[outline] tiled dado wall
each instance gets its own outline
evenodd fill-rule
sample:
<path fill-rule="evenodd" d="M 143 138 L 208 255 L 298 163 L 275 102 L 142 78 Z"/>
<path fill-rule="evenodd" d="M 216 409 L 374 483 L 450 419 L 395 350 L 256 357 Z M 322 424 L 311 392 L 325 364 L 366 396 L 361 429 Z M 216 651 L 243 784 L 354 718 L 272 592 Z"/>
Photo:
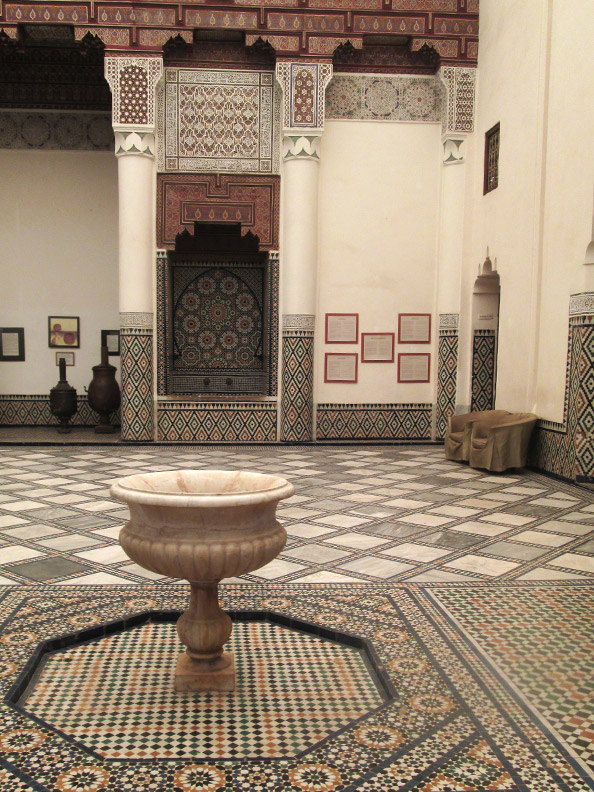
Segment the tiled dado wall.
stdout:
<path fill-rule="evenodd" d="M 157 408 L 157 439 L 162 442 L 233 443 L 274 443 L 277 438 L 277 401 L 207 402 L 187 401 L 160 399 Z"/>
<path fill-rule="evenodd" d="M 0 395 L 0 425 L 9 426 L 39 426 L 58 425 L 59 421 L 51 414 L 49 395 Z M 77 410 L 70 423 L 75 426 L 96 426 L 99 422 L 99 416 L 90 408 L 86 396 L 79 394 L 77 398 Z M 120 425 L 120 411 L 118 410 L 112 420 L 115 425 Z"/>
<path fill-rule="evenodd" d="M 535 467 L 571 480 L 594 483 L 594 293 L 585 293 L 571 296 L 570 303 L 569 332 L 566 377 L 566 386 L 563 422 L 539 421 L 535 433 L 529 461 Z"/>
<path fill-rule="evenodd" d="M 431 440 L 432 404 L 419 403 L 417 404 L 317 404 L 317 440 Z"/>

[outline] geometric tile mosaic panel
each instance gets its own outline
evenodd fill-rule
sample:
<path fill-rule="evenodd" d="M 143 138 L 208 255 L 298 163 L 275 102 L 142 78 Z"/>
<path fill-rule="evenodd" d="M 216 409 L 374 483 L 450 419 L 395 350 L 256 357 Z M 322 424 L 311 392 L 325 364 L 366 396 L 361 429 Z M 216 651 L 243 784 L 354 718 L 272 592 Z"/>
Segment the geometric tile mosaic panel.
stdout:
<path fill-rule="evenodd" d="M 432 404 L 329 404 L 319 403 L 317 407 L 317 440 L 413 440 L 431 439 L 431 422 Z"/>
<path fill-rule="evenodd" d="M 279 228 L 280 177 L 274 175 L 200 174 L 157 174 L 157 247 L 172 249 L 175 243 L 175 237 L 185 229 L 193 233 L 195 221 L 216 222 L 241 222 L 243 235 L 249 230 L 260 238 L 260 250 L 278 250 Z"/>
<path fill-rule="evenodd" d="M 160 108 L 159 117 L 161 145 L 158 152 L 158 170 L 163 171 L 188 171 L 278 173 L 279 161 L 280 90 L 272 72 L 166 68 L 165 83 L 159 98 Z"/>
<path fill-rule="evenodd" d="M 439 333 L 436 411 L 436 438 L 441 439 L 446 435 L 448 417 L 455 413 L 458 355 L 458 331 L 453 329 L 440 329 Z"/>
<path fill-rule="evenodd" d="M 281 440 L 285 442 L 310 442 L 313 438 L 313 369 L 314 335 L 312 330 L 287 329 L 283 328 L 282 363 Z"/>
<path fill-rule="evenodd" d="M 175 746 L 175 736 L 181 738 L 180 754 L 164 758 L 158 756 L 105 758 L 100 751 L 127 738 L 114 729 L 109 711 L 93 713 L 96 726 L 85 735 L 65 735 L 38 718 L 2 702 L 0 744 L 7 789 L 135 792 L 139 790 L 201 792 L 335 792 L 358 789 L 367 792 L 447 792 L 491 790 L 506 792 L 581 792 L 594 788 L 594 775 L 574 748 L 576 732 L 558 730 L 554 712 L 574 700 L 572 693 L 554 686 L 540 698 L 547 703 L 546 715 L 531 700 L 530 680 L 499 661 L 515 651 L 517 630 L 503 628 L 492 642 L 486 618 L 496 606 L 490 589 L 478 586 L 456 589 L 444 605 L 441 592 L 452 593 L 451 587 L 416 588 L 404 585 L 230 585 L 220 589 L 224 608 L 238 611 L 274 609 L 277 614 L 331 630 L 343 630 L 371 642 L 392 687 L 393 697 L 333 731 L 338 703 L 329 696 L 336 680 L 327 665 L 313 678 L 301 675 L 287 687 L 295 695 L 302 686 L 315 684 L 325 692 L 319 699 L 308 697 L 308 706 L 326 715 L 330 736 L 291 756 L 221 759 L 225 731 L 215 730 L 208 694 L 176 696 L 167 720 L 200 722 L 201 729 L 172 731 L 133 729 L 132 718 L 126 720 L 132 753 L 149 748 L 153 740 Z M 123 619 L 141 609 L 177 610 L 187 602 L 187 587 L 150 585 L 141 587 L 64 587 L 57 598 L 44 586 L 7 591 L 1 601 L 0 659 L 3 671 L 0 688 L 5 695 L 31 659 L 39 640 L 98 625 L 98 621 Z M 546 608 L 548 586 L 532 586 L 519 602 L 534 603 L 553 623 L 540 629 L 545 641 L 576 597 L 561 586 L 556 601 Z M 241 718 L 242 677 L 237 690 L 226 697 L 236 703 L 234 738 L 236 744 L 254 742 L 266 727 L 266 720 Z M 592 655 L 586 652 L 575 666 L 573 644 L 564 646 L 564 671 L 593 677 Z M 112 679 L 125 686 L 125 671 L 111 663 L 100 695 L 109 697 Z M 148 680 L 141 672 L 121 691 L 136 702 Z M 466 617 L 485 592 L 491 596 L 479 614 L 478 628 Z M 273 747 L 292 720 L 279 709 Z M 296 744 L 302 733 L 316 728 L 307 717 L 297 717 Z M 210 728 L 213 738 L 210 756 L 199 753 Z M 579 589 L 591 609 L 594 604 L 592 586 Z M 259 708 L 256 691 L 246 690 L 244 700 Z M 63 693 L 69 693 L 70 662 L 65 664 Z M 578 621 L 574 640 L 589 640 Z M 82 655 L 101 646 L 101 641 L 80 648 Z M 73 722 L 74 730 L 84 729 L 85 709 L 79 723 Z M 286 654 L 278 645 L 268 649 L 280 657 Z M 154 655 L 160 649 L 150 643 L 143 648 Z M 98 688 L 96 678 L 88 679 L 91 691 Z M 88 738 L 101 748 L 90 752 Z M 553 605 L 564 610 L 555 618 Z"/>
<path fill-rule="evenodd" d="M 121 433 L 122 440 L 153 440 L 154 425 L 153 412 L 153 328 L 122 327 L 120 331 L 121 357 L 122 428 Z"/>
<path fill-rule="evenodd" d="M 530 463 L 536 467 L 571 480 L 594 482 L 594 316 L 587 314 L 570 316 L 563 423 L 540 421 L 535 430 L 530 456 Z"/>
<path fill-rule="evenodd" d="M 206 402 L 166 401 L 160 398 L 157 410 L 158 440 L 167 442 L 232 443 L 259 443 L 276 441 L 277 421 L 277 402 Z"/>
<path fill-rule="evenodd" d="M 0 398 L 0 425 L 7 426 L 53 426 L 59 423 L 57 418 L 52 415 L 50 405 L 49 396 L 44 395 L 2 394 Z M 74 426 L 96 426 L 99 421 L 99 416 L 90 408 L 86 394 L 77 394 L 77 411 L 69 423 Z M 112 422 L 116 425 L 120 425 L 120 412 L 119 408 L 111 418 Z"/>
<path fill-rule="evenodd" d="M 237 690 L 233 696 L 226 693 L 195 693 L 181 697 L 174 689 L 173 679 L 178 656 L 183 650 L 174 624 L 149 623 L 85 644 L 71 647 L 48 656 L 29 695 L 20 699 L 19 707 L 106 760 L 173 759 L 177 760 L 248 759 L 294 757 L 384 703 L 358 649 L 272 623 L 241 621 L 234 625 L 229 646 L 236 659 Z"/>
<path fill-rule="evenodd" d="M 438 86 L 434 77 L 413 77 L 405 75 L 335 75 L 328 86 L 326 93 L 326 118 L 334 119 L 383 120 L 417 122 L 439 122 L 441 118 L 441 110 Z"/>
<path fill-rule="evenodd" d="M 157 251 L 156 274 L 157 338 L 156 343 L 157 365 L 157 394 L 166 397 L 170 384 L 167 367 L 167 345 L 170 332 L 172 311 L 170 305 L 172 298 L 170 287 L 171 268 L 165 251 Z M 267 385 L 267 396 L 276 396 L 278 385 L 278 368 L 279 318 L 278 314 L 279 292 L 279 256 L 277 251 L 270 251 L 267 256 L 265 279 L 267 286 L 265 298 L 267 302 L 268 330 L 268 352 L 266 361 L 268 370 Z M 209 265 L 208 260 L 196 263 L 204 268 Z M 223 302 L 229 302 L 230 295 L 222 293 Z M 249 269 L 242 268 L 239 272 L 251 273 Z M 210 301 L 212 309 L 212 295 L 206 295 Z M 221 357 L 228 354 L 228 350 L 223 350 Z M 261 440 L 266 441 L 268 435 Z M 188 272 L 192 268 L 186 267 Z"/>
<path fill-rule="evenodd" d="M 475 330 L 473 340 L 472 386 L 471 411 L 493 410 L 495 398 L 495 372 L 496 336 L 494 330 Z"/>

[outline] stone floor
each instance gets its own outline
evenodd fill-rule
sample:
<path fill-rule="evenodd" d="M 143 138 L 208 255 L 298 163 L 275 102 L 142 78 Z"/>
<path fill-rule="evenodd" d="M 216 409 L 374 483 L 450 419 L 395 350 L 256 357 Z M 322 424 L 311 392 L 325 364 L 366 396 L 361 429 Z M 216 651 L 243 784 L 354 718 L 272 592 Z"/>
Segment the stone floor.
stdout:
<path fill-rule="evenodd" d="M 4 446 L 0 452 L 0 790 L 162 792 L 393 792 L 480 792 L 555 792 L 594 789 L 594 492 L 525 470 L 495 476 L 444 460 L 442 447 L 422 446 L 205 448 L 68 445 Z M 111 481 L 136 472 L 185 468 L 245 468 L 284 475 L 295 484 L 296 494 L 277 509 L 290 539 L 278 559 L 253 574 L 225 582 L 221 589 L 225 607 L 235 614 L 234 649 L 241 659 L 237 693 L 172 695 L 170 677 L 180 645 L 171 625 L 188 600 L 188 586 L 144 571 L 125 558 L 116 540 L 127 510 L 109 496 Z"/>

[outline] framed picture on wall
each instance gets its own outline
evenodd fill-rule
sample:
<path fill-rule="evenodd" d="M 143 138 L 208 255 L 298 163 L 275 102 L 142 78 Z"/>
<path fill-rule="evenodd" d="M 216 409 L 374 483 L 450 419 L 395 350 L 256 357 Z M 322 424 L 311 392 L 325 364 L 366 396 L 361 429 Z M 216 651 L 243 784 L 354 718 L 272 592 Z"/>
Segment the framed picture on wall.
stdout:
<path fill-rule="evenodd" d="M 358 327 L 359 315 L 356 313 L 352 314 L 340 313 L 325 313 L 325 342 L 329 344 L 332 343 L 338 343 L 349 344 L 358 343 Z"/>
<path fill-rule="evenodd" d="M 101 346 L 107 346 L 109 356 L 120 356 L 120 334 L 119 330 L 101 330 Z"/>
<path fill-rule="evenodd" d="M 25 361 L 24 328 L 12 328 L 6 327 L 0 329 L 0 361 Z"/>
<path fill-rule="evenodd" d="M 398 358 L 398 383 L 422 383 L 430 381 L 430 354 L 426 353 L 399 353 Z"/>
<path fill-rule="evenodd" d="M 394 362 L 395 333 L 361 333 L 361 363 L 376 362 Z"/>
<path fill-rule="evenodd" d="M 325 353 L 325 382 L 356 383 L 358 380 L 358 354 Z"/>
<path fill-rule="evenodd" d="M 51 348 L 60 348 L 64 347 L 75 348 L 80 348 L 80 321 L 79 317 L 66 316 L 48 316 L 48 346 Z"/>
<path fill-rule="evenodd" d="M 66 366 L 75 366 L 75 353 L 70 351 L 58 351 L 55 353 L 56 359 L 56 366 L 59 366 L 59 362 L 62 358 L 66 361 Z"/>
<path fill-rule="evenodd" d="M 431 314 L 409 313 L 400 313 L 398 316 L 398 344 L 428 344 L 431 340 Z"/>

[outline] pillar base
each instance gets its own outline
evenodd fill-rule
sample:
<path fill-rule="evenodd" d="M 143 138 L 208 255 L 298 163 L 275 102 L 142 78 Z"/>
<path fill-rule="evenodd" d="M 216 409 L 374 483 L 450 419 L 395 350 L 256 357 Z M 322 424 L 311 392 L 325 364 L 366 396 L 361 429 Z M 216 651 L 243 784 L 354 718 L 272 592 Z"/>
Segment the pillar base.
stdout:
<path fill-rule="evenodd" d="M 204 665 L 194 663 L 185 652 L 178 656 L 175 678 L 175 691 L 180 692 L 188 692 L 207 691 L 230 692 L 235 690 L 235 665 L 233 653 L 223 652 L 221 659 L 227 663 L 218 670 L 204 670 Z"/>

